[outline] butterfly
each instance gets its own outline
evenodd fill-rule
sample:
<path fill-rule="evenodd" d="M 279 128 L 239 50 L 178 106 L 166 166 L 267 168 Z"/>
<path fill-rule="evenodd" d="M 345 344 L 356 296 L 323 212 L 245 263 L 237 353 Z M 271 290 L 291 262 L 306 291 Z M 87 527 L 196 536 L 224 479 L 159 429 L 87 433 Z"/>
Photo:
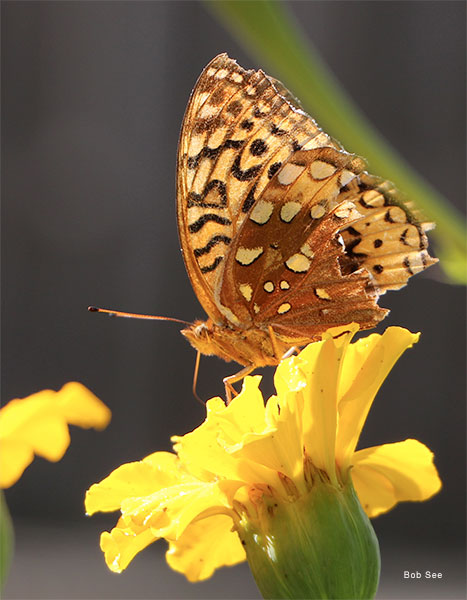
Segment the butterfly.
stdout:
<path fill-rule="evenodd" d="M 209 319 L 195 322 L 181 331 L 198 353 L 215 356 L 244 365 L 234 382 L 258 366 L 276 365 L 288 350 L 320 339 L 327 329 L 357 321 L 361 329 L 373 328 L 389 312 L 376 304 L 380 294 L 403 287 L 410 277 L 438 261 L 428 256 L 426 231 L 434 225 L 421 222 L 421 216 L 400 195 L 391 183 L 367 173 L 364 160 L 347 152 L 321 129 L 280 82 L 261 71 L 246 70 L 223 53 L 208 63 L 195 85 L 186 110 L 180 136 L 177 161 L 177 214 L 180 240 L 186 268 L 194 290 Z"/>

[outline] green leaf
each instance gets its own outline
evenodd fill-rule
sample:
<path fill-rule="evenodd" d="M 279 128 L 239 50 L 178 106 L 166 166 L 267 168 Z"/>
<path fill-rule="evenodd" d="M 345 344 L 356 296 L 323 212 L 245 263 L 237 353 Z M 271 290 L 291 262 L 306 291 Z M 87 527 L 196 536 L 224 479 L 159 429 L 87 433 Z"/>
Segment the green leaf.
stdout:
<path fill-rule="evenodd" d="M 10 515 L 3 492 L 0 489 L 0 589 L 4 586 L 10 566 L 14 545 L 14 534 L 13 527 Z"/>
<path fill-rule="evenodd" d="M 427 219 L 436 223 L 436 228 L 432 234 L 440 259 L 440 264 L 449 280 L 456 283 L 467 284 L 467 232 L 464 219 L 454 206 L 417 173 L 390 145 L 371 124 L 346 93 L 322 60 L 317 51 L 306 38 L 290 11 L 280 0 L 205 0 L 205 4 L 219 19 L 237 40 L 272 74 L 288 86 L 325 131 L 337 139 L 349 150 L 365 158 L 369 162 L 371 173 L 390 179 L 426 215 Z"/>

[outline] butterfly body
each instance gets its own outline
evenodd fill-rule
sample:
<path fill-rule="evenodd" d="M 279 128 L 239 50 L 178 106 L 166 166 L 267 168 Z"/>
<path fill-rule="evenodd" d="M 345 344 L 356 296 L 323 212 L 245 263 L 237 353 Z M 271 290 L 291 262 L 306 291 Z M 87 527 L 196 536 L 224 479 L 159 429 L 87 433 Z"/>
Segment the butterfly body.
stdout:
<path fill-rule="evenodd" d="M 234 361 L 244 366 L 250 365 L 258 367 L 278 364 L 281 358 L 292 345 L 280 336 L 273 334 L 274 340 L 269 331 L 265 331 L 253 326 L 247 329 L 231 328 L 227 323 L 215 324 L 209 319 L 205 321 L 197 321 L 188 328 L 182 330 L 182 334 L 186 337 L 193 347 L 205 355 L 215 355 L 226 361 Z"/>
<path fill-rule="evenodd" d="M 362 330 L 373 327 L 389 312 L 377 305 L 378 297 L 387 290 L 403 287 L 411 275 L 437 261 L 428 255 L 425 231 L 427 227 L 388 182 L 367 174 L 363 160 L 347 152 L 318 127 L 281 83 L 259 71 L 246 71 L 225 55 L 219 55 L 205 68 L 194 89 L 186 111 L 179 144 L 177 186 L 177 211 L 182 251 L 192 285 L 209 318 L 206 322 L 198 321 L 181 332 L 201 354 L 213 354 L 246 366 L 276 365 L 288 349 L 321 339 L 322 333 L 331 327 L 357 322 Z"/>

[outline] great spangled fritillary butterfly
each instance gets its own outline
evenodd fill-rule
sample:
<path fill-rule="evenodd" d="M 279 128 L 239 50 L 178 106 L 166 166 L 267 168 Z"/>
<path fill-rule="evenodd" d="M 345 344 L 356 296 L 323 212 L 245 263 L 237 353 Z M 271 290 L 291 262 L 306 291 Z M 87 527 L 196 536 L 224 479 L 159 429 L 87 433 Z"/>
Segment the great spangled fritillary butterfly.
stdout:
<path fill-rule="evenodd" d="M 364 160 L 347 152 L 317 126 L 283 85 L 261 71 L 245 70 L 223 53 L 209 63 L 197 81 L 186 109 L 178 149 L 177 200 L 178 225 L 184 260 L 193 287 L 209 318 L 206 322 L 197 321 L 181 332 L 200 353 L 235 361 L 248 368 L 277 364 L 287 350 L 319 339 L 326 329 L 356 321 L 362 329 L 372 328 L 389 312 L 376 304 L 380 294 L 403 287 L 410 276 L 437 262 L 428 255 L 425 231 L 431 227 L 402 199 L 391 183 L 366 173 Z"/>

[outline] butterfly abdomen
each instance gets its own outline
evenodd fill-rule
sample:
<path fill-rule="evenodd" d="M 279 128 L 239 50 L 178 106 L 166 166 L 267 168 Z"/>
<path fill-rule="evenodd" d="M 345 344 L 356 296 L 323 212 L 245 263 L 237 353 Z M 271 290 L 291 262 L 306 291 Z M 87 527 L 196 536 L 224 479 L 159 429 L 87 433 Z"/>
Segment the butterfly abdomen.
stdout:
<path fill-rule="evenodd" d="M 240 330 L 225 324 L 216 325 L 210 318 L 206 321 L 196 321 L 191 325 L 181 331 L 193 347 L 204 355 L 215 355 L 228 362 L 234 361 L 244 366 L 260 367 L 277 365 L 285 354 L 293 347 L 301 347 L 312 341 L 318 341 L 322 339 L 323 330 L 319 317 L 314 328 L 309 325 L 301 331 L 300 318 L 294 320 L 294 324 L 282 327 L 284 333 L 280 333 L 281 325 L 259 328 L 253 324 L 250 328 Z M 361 329 L 373 328 L 389 311 L 370 305 L 366 307 L 357 306 L 349 322 L 358 320 Z M 336 326 L 344 324 L 337 311 L 331 324 Z M 305 307 L 305 314 L 309 311 Z"/>

